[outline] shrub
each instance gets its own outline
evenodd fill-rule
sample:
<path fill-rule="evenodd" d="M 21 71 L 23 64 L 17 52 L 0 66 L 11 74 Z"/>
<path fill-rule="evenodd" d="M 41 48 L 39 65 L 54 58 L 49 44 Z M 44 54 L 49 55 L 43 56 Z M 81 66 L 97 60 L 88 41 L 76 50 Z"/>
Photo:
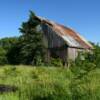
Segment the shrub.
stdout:
<path fill-rule="evenodd" d="M 63 65 L 61 59 L 57 58 L 51 58 L 50 64 L 53 66 L 57 67 L 61 67 Z"/>
<path fill-rule="evenodd" d="M 15 66 L 11 66 L 13 67 L 10 66 L 9 67 L 5 67 L 4 70 L 4 74 L 7 76 L 18 76 L 16 75 L 20 73 L 19 72 Z"/>
<path fill-rule="evenodd" d="M 1 46 L 0 49 L 0 65 L 8 64 L 7 63 L 7 61 L 6 52 Z"/>

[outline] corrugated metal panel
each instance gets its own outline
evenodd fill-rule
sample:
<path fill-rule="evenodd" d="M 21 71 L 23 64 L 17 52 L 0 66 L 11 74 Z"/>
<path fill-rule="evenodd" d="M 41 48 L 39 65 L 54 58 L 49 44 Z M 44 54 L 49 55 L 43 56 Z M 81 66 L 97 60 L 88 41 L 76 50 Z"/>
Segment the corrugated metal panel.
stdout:
<path fill-rule="evenodd" d="M 55 30 L 55 33 L 59 35 L 70 47 L 87 48 L 85 49 L 93 49 L 93 46 L 86 40 L 80 35 L 76 32 L 70 28 L 64 26 L 56 23 L 52 21 L 50 21 L 44 18 L 35 16 L 40 20 L 42 21 L 40 22 L 47 24 L 51 27 L 54 32 Z"/>
<path fill-rule="evenodd" d="M 75 47 L 81 47 L 79 43 L 73 38 L 72 37 L 67 35 L 66 37 L 66 35 L 62 35 L 62 37 L 70 46 Z"/>
<path fill-rule="evenodd" d="M 87 43 L 89 42 L 84 39 L 77 33 L 71 29 L 62 25 L 56 24 L 56 26 L 55 24 L 53 28 L 56 32 L 57 31 L 58 34 L 62 36 L 60 37 L 65 37 L 66 36 L 67 37 L 67 41 L 70 41 L 69 44 L 70 42 L 69 46 L 77 47 L 82 48 L 92 49 L 92 47 L 90 43 Z M 69 37 L 70 37 L 70 38 L 69 39 Z M 73 41 L 73 42 L 72 43 L 72 41 Z"/>

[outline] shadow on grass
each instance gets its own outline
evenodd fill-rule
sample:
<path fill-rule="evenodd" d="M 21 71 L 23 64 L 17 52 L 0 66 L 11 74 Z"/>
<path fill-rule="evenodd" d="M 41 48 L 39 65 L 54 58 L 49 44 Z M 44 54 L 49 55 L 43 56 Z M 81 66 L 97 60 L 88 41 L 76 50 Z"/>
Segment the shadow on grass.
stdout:
<path fill-rule="evenodd" d="M 15 92 L 19 89 L 17 87 L 13 86 L 0 84 L 0 93 L 4 93 L 11 92 Z"/>

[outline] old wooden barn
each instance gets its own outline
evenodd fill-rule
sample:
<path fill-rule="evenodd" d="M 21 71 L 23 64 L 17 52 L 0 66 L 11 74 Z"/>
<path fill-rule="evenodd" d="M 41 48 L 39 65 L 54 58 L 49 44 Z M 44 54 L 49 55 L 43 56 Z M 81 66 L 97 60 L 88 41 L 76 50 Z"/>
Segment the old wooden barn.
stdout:
<path fill-rule="evenodd" d="M 89 51 L 94 48 L 92 46 L 89 42 L 76 32 L 70 28 L 67 27 L 54 22 L 41 17 L 35 16 L 35 18 L 33 19 L 40 21 L 40 25 L 38 25 L 37 29 L 38 31 L 42 31 L 43 35 L 43 37 L 44 43 L 47 49 L 47 51 L 46 58 L 48 62 L 50 59 L 50 57 L 59 57 L 64 63 L 68 63 L 66 62 L 70 59 L 71 60 L 75 60 L 79 53 L 80 52 Z"/>

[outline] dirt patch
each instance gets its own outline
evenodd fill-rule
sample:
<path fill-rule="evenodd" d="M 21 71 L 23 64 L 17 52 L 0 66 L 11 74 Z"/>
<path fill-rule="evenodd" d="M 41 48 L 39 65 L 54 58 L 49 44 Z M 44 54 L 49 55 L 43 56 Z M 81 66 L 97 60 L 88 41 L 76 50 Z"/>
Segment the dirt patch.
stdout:
<path fill-rule="evenodd" d="M 19 89 L 17 87 L 13 86 L 0 84 L 0 93 L 11 92 L 15 92 Z"/>

